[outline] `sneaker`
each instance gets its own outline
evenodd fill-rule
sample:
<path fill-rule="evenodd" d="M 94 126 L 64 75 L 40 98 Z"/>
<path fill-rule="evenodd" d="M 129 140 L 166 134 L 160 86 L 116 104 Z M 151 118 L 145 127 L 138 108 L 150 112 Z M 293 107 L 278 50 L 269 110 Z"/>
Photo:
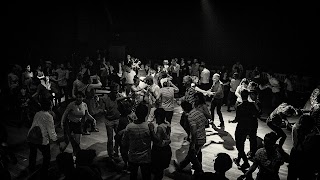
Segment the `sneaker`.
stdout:
<path fill-rule="evenodd" d="M 236 123 L 238 122 L 234 119 L 235 120 L 229 120 L 229 123 Z"/>
<path fill-rule="evenodd" d="M 221 124 L 217 127 L 224 127 L 224 123 L 219 123 Z"/>
<path fill-rule="evenodd" d="M 89 131 L 91 132 L 99 132 L 99 129 L 98 128 L 94 128 Z"/>
<path fill-rule="evenodd" d="M 250 164 L 249 163 L 245 163 L 243 164 L 239 167 L 237 168 L 243 171 L 249 168 L 250 166 Z"/>
<path fill-rule="evenodd" d="M 88 135 L 92 134 L 88 131 L 86 131 L 81 134 L 83 135 Z"/>
<path fill-rule="evenodd" d="M 248 160 L 252 161 L 253 160 L 253 156 L 251 152 L 249 151 L 247 154 L 247 156 Z"/>
<path fill-rule="evenodd" d="M 240 162 L 238 158 L 234 158 L 233 161 L 238 167 L 240 166 Z"/>

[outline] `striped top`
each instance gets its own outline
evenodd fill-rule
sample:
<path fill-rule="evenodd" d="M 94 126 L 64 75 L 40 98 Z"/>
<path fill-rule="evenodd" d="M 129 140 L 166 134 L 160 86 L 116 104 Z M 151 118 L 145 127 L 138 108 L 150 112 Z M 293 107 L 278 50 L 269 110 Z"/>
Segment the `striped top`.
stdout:
<path fill-rule="evenodd" d="M 192 104 L 192 106 L 195 102 L 195 98 L 194 95 L 196 92 L 195 88 L 194 87 L 190 87 L 186 89 L 185 96 L 183 97 L 183 101 L 184 100 Z"/>
<path fill-rule="evenodd" d="M 128 154 L 129 162 L 136 163 L 150 163 L 151 161 L 151 136 L 149 128 L 147 122 L 137 123 L 132 123 L 128 124 L 124 133 L 122 140 L 123 145 L 129 149 Z"/>
<path fill-rule="evenodd" d="M 204 145 L 206 142 L 206 136 L 205 127 L 207 119 L 206 118 L 203 113 L 199 111 L 196 109 L 192 109 L 188 114 L 188 120 L 190 125 L 190 129 L 191 131 L 194 126 L 196 129 L 196 133 L 195 131 L 196 136 L 196 140 L 195 144 L 200 145 Z M 191 134 L 193 134 L 192 131 Z"/>
<path fill-rule="evenodd" d="M 165 111 L 173 111 L 174 109 L 174 88 L 172 87 L 164 87 L 160 89 L 161 106 Z"/>

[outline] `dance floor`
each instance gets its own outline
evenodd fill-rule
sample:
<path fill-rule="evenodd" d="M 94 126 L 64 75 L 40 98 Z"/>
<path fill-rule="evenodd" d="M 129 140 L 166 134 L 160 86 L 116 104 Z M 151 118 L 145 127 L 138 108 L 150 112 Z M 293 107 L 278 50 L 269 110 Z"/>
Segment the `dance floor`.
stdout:
<path fill-rule="evenodd" d="M 210 171 L 214 172 L 213 165 L 213 161 L 218 153 L 223 152 L 228 153 L 233 158 L 237 156 L 237 151 L 235 145 L 234 135 L 236 124 L 227 122 L 235 118 L 235 111 L 227 112 L 225 106 L 223 106 L 222 111 L 225 123 L 225 129 L 217 129 L 207 128 L 207 143 L 205 147 L 203 147 L 203 167 L 204 171 Z M 86 149 L 95 149 L 97 153 L 96 163 L 101 167 L 103 179 L 129 179 L 129 175 L 118 171 L 121 167 L 122 163 L 120 158 L 116 165 L 116 167 L 108 157 L 107 152 L 107 136 L 104 124 L 101 120 L 98 119 L 97 125 L 101 132 L 93 132 L 91 135 L 83 136 L 81 144 L 81 148 Z M 26 169 L 28 162 L 29 148 L 25 141 L 25 139 L 28 129 L 26 128 L 17 128 L 8 126 L 9 136 L 9 142 L 18 159 L 18 163 L 9 167 L 13 179 L 29 179 L 30 175 L 26 174 Z M 173 154 L 172 159 L 180 161 L 186 154 L 188 150 L 188 146 L 181 145 L 186 134 L 180 125 L 179 122 L 182 110 L 180 106 L 176 106 L 172 122 L 171 146 Z M 56 145 L 51 145 L 51 156 L 52 154 L 50 173 L 53 179 L 58 179 L 59 173 L 55 165 L 55 158 L 59 152 L 59 147 Z M 271 131 L 267 126 L 265 122 L 259 120 L 259 126 L 257 134 L 259 140 L 263 139 L 265 134 Z M 234 163 L 233 167 L 225 174 L 230 180 L 234 180 L 242 174 L 242 173 Z M 284 129 L 287 135 L 287 139 L 284 145 L 284 149 L 288 154 L 292 146 L 291 133 L 288 129 Z M 286 179 L 287 173 L 287 165 L 286 163 L 280 167 L 280 179 Z M 164 179 L 172 179 L 171 173 L 175 170 L 172 164 L 166 171 Z M 38 164 L 41 164 L 42 158 L 40 151 L 38 154 Z M 219 126 L 219 121 L 217 115 L 215 115 L 214 123 Z M 249 149 L 249 140 L 247 140 L 245 146 L 246 153 Z M 73 152 L 70 144 L 65 151 L 69 152 Z M 61 130 L 57 129 L 58 136 L 62 135 Z M 256 176 L 257 169 L 253 176 Z"/>

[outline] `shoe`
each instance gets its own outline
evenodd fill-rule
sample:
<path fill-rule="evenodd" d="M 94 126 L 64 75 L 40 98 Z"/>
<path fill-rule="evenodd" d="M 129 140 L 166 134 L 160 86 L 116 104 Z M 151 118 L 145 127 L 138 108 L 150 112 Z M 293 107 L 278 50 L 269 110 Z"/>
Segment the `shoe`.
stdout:
<path fill-rule="evenodd" d="M 245 163 L 243 164 L 239 167 L 237 168 L 243 171 L 249 168 L 250 166 L 250 164 L 249 163 Z"/>
<path fill-rule="evenodd" d="M 240 166 L 240 162 L 238 158 L 234 158 L 233 161 L 238 167 Z"/>
<path fill-rule="evenodd" d="M 251 152 L 248 152 L 247 155 L 248 160 L 253 161 L 253 157 L 254 157 Z"/>
<path fill-rule="evenodd" d="M 94 128 L 89 131 L 91 132 L 99 132 L 99 129 L 98 128 Z"/>
<path fill-rule="evenodd" d="M 90 135 L 91 133 L 87 131 L 86 131 L 81 134 L 83 135 Z"/>
<path fill-rule="evenodd" d="M 225 127 L 224 124 L 225 123 L 219 123 L 221 124 L 217 127 Z"/>
<path fill-rule="evenodd" d="M 234 119 L 235 120 L 229 120 L 229 123 L 236 123 L 238 122 Z"/>

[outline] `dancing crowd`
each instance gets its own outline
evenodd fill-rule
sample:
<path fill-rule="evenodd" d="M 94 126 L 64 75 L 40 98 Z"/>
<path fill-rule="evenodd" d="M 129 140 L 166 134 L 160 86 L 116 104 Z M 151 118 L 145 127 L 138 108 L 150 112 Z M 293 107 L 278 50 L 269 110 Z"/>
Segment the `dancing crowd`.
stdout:
<path fill-rule="evenodd" d="M 186 156 L 181 162 L 172 162 L 175 168 L 174 179 L 183 177 L 185 167 L 191 163 L 193 171 L 191 179 L 228 179 L 225 174 L 235 163 L 239 169 L 239 179 L 252 179 L 252 173 L 259 167 L 256 179 L 279 180 L 279 169 L 284 163 L 288 163 L 288 179 L 310 180 L 319 176 L 319 133 L 320 123 L 319 110 L 320 106 L 319 85 L 312 92 L 308 107 L 297 107 L 293 93 L 294 82 L 289 75 L 283 83 L 270 70 L 265 78 L 257 66 L 249 77 L 239 61 L 229 68 L 223 67 L 211 71 L 204 61 L 174 58 L 153 64 L 149 62 L 142 62 L 138 58 L 128 55 L 125 61 L 113 62 L 101 56 L 94 60 L 87 57 L 81 61 L 80 67 L 73 67 L 68 63 L 41 62 L 34 71 L 29 63 L 24 70 L 18 65 L 14 65 L 8 75 L 8 95 L 10 102 L 7 108 L 7 112 L 19 114 L 17 126 L 25 126 L 29 128 L 26 139 L 30 148 L 28 172 L 31 174 L 36 171 L 37 150 L 41 151 L 43 158 L 42 166 L 39 171 L 41 179 L 47 178 L 51 159 L 50 144 L 56 143 L 61 152 L 55 159 L 64 179 L 102 179 L 100 167 L 94 165 L 93 161 L 97 154 L 93 149 L 87 150 L 81 148 L 81 138 L 102 131 L 96 127 L 97 121 L 104 121 L 107 134 L 107 152 L 110 159 L 121 158 L 124 164 L 121 170 L 129 174 L 132 180 L 137 179 L 139 166 L 144 180 L 153 179 L 158 180 L 163 179 L 165 169 L 169 167 L 172 158 L 171 143 L 172 128 L 171 124 L 176 106 L 181 106 L 182 110 L 180 124 L 187 134 L 182 144 L 190 146 Z M 236 117 L 229 123 L 237 123 L 234 134 L 238 156 L 233 158 L 222 152 L 217 155 L 214 166 L 215 172 L 204 172 L 202 164 L 202 149 L 206 143 L 206 128 L 224 129 L 227 124 L 221 111 L 222 106 L 227 106 L 227 112 L 236 111 Z M 264 106 L 269 99 L 263 97 L 263 92 L 267 89 L 271 90 L 271 107 L 272 111 L 264 121 L 272 132 L 265 134 L 262 147 L 257 145 L 258 120 L 262 120 Z M 291 125 L 286 118 L 297 115 L 299 119 L 292 127 L 292 150 L 288 153 L 283 150 L 283 145 L 286 140 L 286 134 L 283 130 L 283 124 Z M 250 143 L 250 151 L 245 153 L 245 142 L 248 136 Z M 57 137 L 57 129 L 61 129 L 63 133 L 62 139 Z M 72 147 L 72 153 L 65 152 L 69 142 Z M 1 138 L 2 144 L 5 148 L 6 138 Z M 219 124 L 215 122 L 215 114 L 218 114 Z M 4 164 L 3 174 L 8 173 Z"/>

